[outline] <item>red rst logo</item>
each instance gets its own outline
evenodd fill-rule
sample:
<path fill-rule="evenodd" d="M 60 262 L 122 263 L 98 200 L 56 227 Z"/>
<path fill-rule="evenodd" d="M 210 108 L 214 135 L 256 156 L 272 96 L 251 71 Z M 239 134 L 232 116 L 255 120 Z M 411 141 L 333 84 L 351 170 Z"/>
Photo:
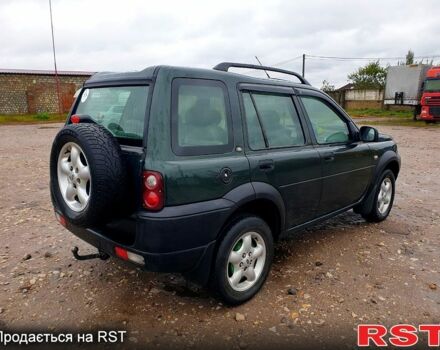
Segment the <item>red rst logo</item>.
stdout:
<path fill-rule="evenodd" d="M 440 347 L 440 324 L 422 324 L 417 327 L 409 324 L 400 324 L 389 327 L 389 333 L 387 327 L 377 324 L 360 324 L 357 329 L 357 345 L 360 347 L 368 347 L 374 345 L 378 347 L 387 347 L 389 344 L 398 347 L 410 347 L 415 345 L 419 342 L 418 332 L 426 332 L 428 337 L 428 347 Z"/>

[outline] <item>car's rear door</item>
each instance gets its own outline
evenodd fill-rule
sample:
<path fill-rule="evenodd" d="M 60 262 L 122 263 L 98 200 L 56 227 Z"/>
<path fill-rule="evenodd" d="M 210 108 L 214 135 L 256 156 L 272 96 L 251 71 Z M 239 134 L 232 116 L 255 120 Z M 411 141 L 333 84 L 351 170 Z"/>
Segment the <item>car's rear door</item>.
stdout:
<path fill-rule="evenodd" d="M 146 161 L 150 167 L 164 174 L 166 185 L 166 206 L 172 206 L 207 201 L 220 198 L 237 187 L 247 182 L 249 177 L 249 164 L 243 152 L 239 152 L 235 149 L 242 146 L 242 132 L 238 124 L 241 122 L 240 117 L 231 106 L 229 87 L 224 81 L 196 77 L 188 78 L 175 77 L 171 85 L 171 106 L 165 106 L 161 100 L 157 101 L 159 105 L 154 112 L 156 118 L 152 127 L 151 133 L 155 139 L 150 144 Z M 171 107 L 171 119 L 158 117 L 161 108 L 165 109 Z M 161 152 L 161 157 L 155 161 L 154 154 Z M 167 144 L 171 142 L 171 150 Z"/>
<path fill-rule="evenodd" d="M 344 208 L 358 201 L 366 190 L 372 176 L 373 162 L 373 156 L 368 145 L 358 140 L 354 125 L 339 109 L 334 102 L 323 94 L 315 91 L 302 89 L 299 99 L 303 107 L 309 123 L 309 128 L 312 132 L 316 149 L 318 150 L 321 157 L 323 173 L 323 188 L 318 213 L 322 215 Z"/>
<path fill-rule="evenodd" d="M 297 110 L 293 88 L 288 87 L 270 86 L 243 84 L 239 86 L 242 105 L 242 115 L 245 126 L 246 142 L 245 152 L 250 164 L 252 182 L 262 182 L 270 184 L 278 190 L 284 200 L 286 211 L 286 230 L 315 218 L 321 192 L 321 163 L 319 153 L 313 146 L 307 128 Z"/>
<path fill-rule="evenodd" d="M 107 83 L 86 83 L 76 100 L 72 111 L 74 115 L 82 115 L 92 119 L 97 124 L 105 128 L 113 135 L 120 145 L 127 179 L 127 185 L 125 191 L 125 202 L 124 209 L 119 212 L 121 216 L 126 216 L 141 207 L 141 185 L 140 176 L 142 169 L 142 160 L 144 153 L 143 143 L 147 117 L 150 107 L 150 97 L 153 92 L 153 82 L 147 79 L 143 81 L 131 81 Z M 70 118 L 67 123 L 71 123 Z"/>

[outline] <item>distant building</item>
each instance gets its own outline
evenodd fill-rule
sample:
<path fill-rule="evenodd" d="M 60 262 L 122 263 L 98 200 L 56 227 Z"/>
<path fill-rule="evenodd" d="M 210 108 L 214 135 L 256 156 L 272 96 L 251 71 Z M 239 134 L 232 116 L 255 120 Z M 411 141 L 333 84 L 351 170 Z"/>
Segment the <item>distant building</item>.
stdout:
<path fill-rule="evenodd" d="M 54 71 L 42 70 L 0 69 L 0 114 L 20 114 L 45 112 L 50 113 L 56 113 L 59 111 L 56 85 Z M 72 71 L 58 71 L 62 109 L 66 113 L 70 108 L 73 101 L 73 95 L 94 72 Z"/>
<path fill-rule="evenodd" d="M 333 91 L 328 93 L 336 102 L 346 109 L 376 108 L 383 108 L 383 90 L 379 89 L 356 89 L 353 83 L 349 83 Z"/>
<path fill-rule="evenodd" d="M 350 90 L 354 89 L 354 84 L 352 83 L 348 83 L 346 84 L 341 87 L 335 90 L 337 91 L 341 91 Z"/>

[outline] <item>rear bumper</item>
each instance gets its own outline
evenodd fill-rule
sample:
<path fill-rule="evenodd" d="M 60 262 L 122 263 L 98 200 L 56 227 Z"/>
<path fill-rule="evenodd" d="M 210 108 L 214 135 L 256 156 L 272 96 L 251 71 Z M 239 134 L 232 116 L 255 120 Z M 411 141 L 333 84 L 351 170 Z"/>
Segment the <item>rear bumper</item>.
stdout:
<path fill-rule="evenodd" d="M 115 247 L 121 247 L 144 258 L 145 265 L 140 267 L 146 270 L 161 272 L 177 272 L 182 273 L 188 278 L 200 284 L 205 284 L 209 276 L 211 264 L 217 237 L 223 225 L 234 208 L 234 202 L 224 199 L 220 199 L 211 201 L 165 208 L 159 212 L 138 212 L 130 217 L 114 221 L 102 227 L 84 228 L 66 222 L 66 228 L 78 237 L 100 250 L 116 258 Z"/>
<path fill-rule="evenodd" d="M 90 244 L 98 249 L 98 251 L 104 252 L 111 256 L 116 257 L 115 251 L 115 247 L 121 247 L 142 256 L 145 262 L 144 266 L 137 265 L 140 267 L 150 271 L 165 272 L 183 272 L 191 270 L 205 254 L 215 242 L 215 240 L 204 246 L 197 247 L 190 249 L 176 251 L 164 253 L 152 253 L 137 249 L 131 246 L 125 246 L 115 241 L 114 241 L 94 230 L 89 228 L 83 228 L 67 224 L 67 227 L 71 232 L 84 241 Z"/>

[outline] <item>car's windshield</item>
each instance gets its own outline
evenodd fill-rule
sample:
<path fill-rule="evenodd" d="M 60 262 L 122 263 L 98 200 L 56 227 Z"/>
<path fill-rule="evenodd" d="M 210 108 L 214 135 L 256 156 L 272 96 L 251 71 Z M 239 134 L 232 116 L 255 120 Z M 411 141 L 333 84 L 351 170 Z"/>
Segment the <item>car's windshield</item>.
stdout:
<path fill-rule="evenodd" d="M 428 79 L 430 80 L 426 80 L 424 86 L 424 91 L 440 91 L 440 79 Z"/>
<path fill-rule="evenodd" d="M 109 87 L 87 88 L 82 91 L 75 113 L 79 115 L 88 115 L 97 123 L 105 127 L 115 136 L 121 138 L 137 139 L 139 140 L 143 138 L 144 123 L 146 110 L 149 86 L 122 86 L 120 87 Z"/>

